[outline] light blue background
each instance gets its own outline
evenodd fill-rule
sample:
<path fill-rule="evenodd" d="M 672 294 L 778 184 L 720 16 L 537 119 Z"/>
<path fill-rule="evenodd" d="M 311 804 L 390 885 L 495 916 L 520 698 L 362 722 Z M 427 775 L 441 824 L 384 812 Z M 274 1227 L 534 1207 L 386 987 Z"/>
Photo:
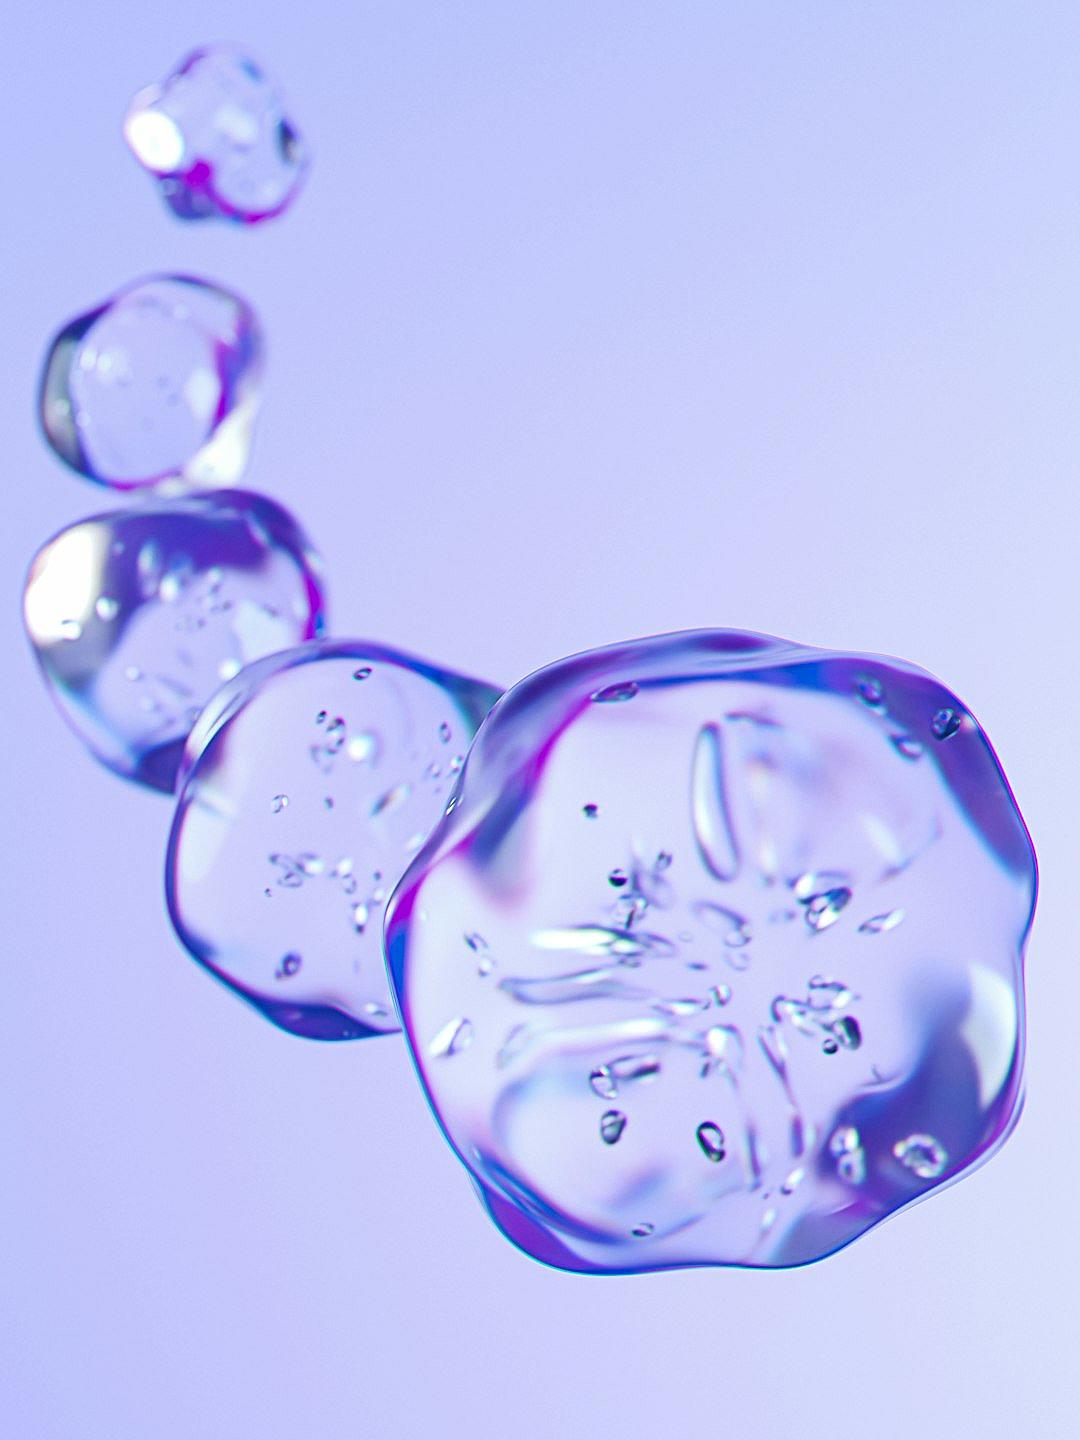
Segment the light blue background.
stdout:
<path fill-rule="evenodd" d="M 352 1440 L 844 1436 L 1066 1439 L 1077 1434 L 1078 841 L 1076 752 L 1080 414 L 1080 9 L 1074 3 L 590 3 L 14 3 L 3 31 L 3 434 L 4 934 L 0 1024 L 0 1429 L 15 1440 Z M 53 462 L 36 435 L 31 400 L 42 347 L 55 325 L 136 274 L 161 267 L 199 271 L 243 288 L 264 314 L 272 355 L 251 481 L 296 508 L 326 553 L 336 632 L 371 635 L 506 683 L 568 651 L 643 633 L 706 625 L 738 626 L 918 660 L 958 691 L 988 727 L 1038 843 L 1045 887 L 1030 956 L 1029 1105 L 1017 1134 L 989 1167 L 816 1268 L 777 1274 L 702 1272 L 592 1281 L 542 1270 L 495 1234 L 430 1119 L 398 1042 L 320 1048 L 277 1033 L 183 958 L 162 913 L 160 867 L 169 803 L 119 783 L 84 756 L 41 691 L 18 622 L 20 576 L 42 539 L 109 500 Z M 200 41 L 243 39 L 283 78 L 318 161 L 296 212 L 256 233 L 174 222 L 126 152 L 118 129 L 129 96 Z"/>

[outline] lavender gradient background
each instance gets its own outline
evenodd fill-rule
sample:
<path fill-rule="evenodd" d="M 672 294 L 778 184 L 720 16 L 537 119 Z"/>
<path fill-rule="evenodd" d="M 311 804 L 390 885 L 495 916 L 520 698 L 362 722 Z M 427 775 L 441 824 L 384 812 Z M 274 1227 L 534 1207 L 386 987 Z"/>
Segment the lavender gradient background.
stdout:
<path fill-rule="evenodd" d="M 1069 1438 L 1076 1429 L 1077 1225 L 1077 670 L 1066 641 L 1077 618 L 1080 310 L 1080 12 L 1074 4 L 637 2 L 192 4 L 18 3 L 5 19 L 4 348 L 0 406 L 9 509 L 0 532 L 5 693 L 4 1002 L 0 1012 L 0 1425 L 19 1440 L 272 1440 L 729 1435 Z M 278 1033 L 186 961 L 168 932 L 160 885 L 169 802 L 123 785 L 84 756 L 41 690 L 19 623 L 19 583 L 32 551 L 56 528 L 99 507 L 102 494 L 53 463 L 32 423 L 35 373 L 51 329 L 136 274 L 160 268 L 201 271 L 243 289 L 264 315 L 270 347 L 267 401 L 248 482 L 293 505 L 328 559 L 334 631 L 361 633 L 506 682 L 566 652 L 638 634 L 707 624 L 753 628 L 821 645 L 898 653 L 934 670 L 973 707 L 997 746 L 1039 847 L 1044 891 L 1030 955 L 1029 1105 L 1017 1134 L 988 1168 L 820 1265 L 789 1274 L 703 1272 L 593 1281 L 545 1271 L 495 1234 L 431 1120 L 396 1041 L 320 1047 Z M 254 233 L 174 222 L 124 149 L 119 126 L 130 95 L 198 42 L 244 39 L 284 78 L 317 159 L 295 213 Z"/>

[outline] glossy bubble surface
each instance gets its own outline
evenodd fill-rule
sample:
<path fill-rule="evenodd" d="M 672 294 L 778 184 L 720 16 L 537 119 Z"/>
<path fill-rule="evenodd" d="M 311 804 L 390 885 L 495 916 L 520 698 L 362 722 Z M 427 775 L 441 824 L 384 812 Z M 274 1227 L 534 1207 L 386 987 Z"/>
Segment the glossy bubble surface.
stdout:
<path fill-rule="evenodd" d="M 268 658 L 248 668 L 217 695 L 191 734 L 168 851 L 165 886 L 174 927 L 191 954 L 276 1024 L 311 1039 L 350 1039 L 397 1030 L 382 953 L 382 922 L 388 894 L 444 809 L 467 747 L 498 692 L 493 687 L 366 641 L 324 641 Z"/>
<path fill-rule="evenodd" d="M 45 362 L 40 393 L 40 414 L 45 436 L 58 457 L 85 477 L 112 488 L 128 490 L 178 479 L 196 485 L 230 484 L 240 476 L 247 464 L 253 422 L 258 408 L 263 349 L 260 328 L 252 308 L 235 293 L 193 277 L 163 275 L 133 282 L 96 308 L 70 321 L 53 340 Z"/>
<path fill-rule="evenodd" d="M 558 662 L 511 689 L 478 732 L 451 811 L 402 881 L 388 911 L 388 959 L 416 1066 L 444 1130 L 504 1233 L 535 1257 L 569 1270 L 634 1271 L 685 1265 L 791 1266 L 819 1259 L 971 1167 L 1003 1142 L 1020 1108 L 1023 1021 L 1022 954 L 1035 894 L 1034 852 L 991 747 L 969 712 L 932 677 L 903 662 L 825 652 L 739 632 L 703 631 L 633 642 Z"/>
<path fill-rule="evenodd" d="M 309 167 L 309 151 L 286 113 L 280 88 L 245 51 L 233 46 L 219 45 L 195 50 L 167 79 L 140 92 L 133 100 L 124 123 L 125 138 L 137 160 L 156 181 L 165 201 L 177 217 L 190 221 L 218 217 L 248 225 L 280 215 L 295 199 Z"/>
<path fill-rule="evenodd" d="M 123 509 L 89 518 L 62 531 L 37 554 L 29 571 L 24 598 L 24 621 L 47 683 L 66 720 L 98 758 L 117 773 L 161 790 L 172 791 L 184 742 L 200 710 L 218 687 L 251 661 L 316 635 L 322 629 L 323 609 L 319 563 L 303 532 L 284 508 L 260 495 L 239 491 L 218 491 Z"/>

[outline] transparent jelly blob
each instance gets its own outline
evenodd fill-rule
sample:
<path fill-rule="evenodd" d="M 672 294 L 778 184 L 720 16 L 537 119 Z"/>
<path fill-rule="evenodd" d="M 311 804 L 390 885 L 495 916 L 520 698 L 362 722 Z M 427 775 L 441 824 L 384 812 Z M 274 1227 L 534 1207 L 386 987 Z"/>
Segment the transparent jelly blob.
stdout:
<path fill-rule="evenodd" d="M 309 151 L 286 113 L 280 88 L 244 50 L 224 44 L 196 49 L 161 83 L 148 87 L 134 97 L 124 123 L 125 138 L 136 159 L 153 178 L 172 213 L 184 220 L 218 218 L 250 225 L 279 215 L 295 200 L 310 164 Z"/>
<path fill-rule="evenodd" d="M 904 662 L 829 652 L 739 632 L 700 631 L 633 642 L 562 660 L 514 686 L 484 721 L 467 759 L 455 803 L 401 881 L 387 915 L 387 958 L 409 1044 L 431 1105 L 499 1227 L 522 1249 L 554 1266 L 583 1271 L 638 1271 L 690 1265 L 795 1266 L 829 1255 L 896 1211 L 965 1173 L 1002 1144 L 1020 1110 L 1023 1021 L 1022 957 L 1035 898 L 1035 860 L 1026 830 L 990 744 L 968 711 L 932 676 Z M 469 1024 L 469 1048 L 432 1050 L 431 1040 L 451 1021 Z M 461 937 L 481 933 L 495 968 L 480 976 Z M 965 716 L 942 743 L 942 711 Z"/>
<path fill-rule="evenodd" d="M 252 664 L 218 692 L 194 728 L 185 755 L 166 863 L 166 893 L 174 928 L 192 956 L 281 1028 L 313 1039 L 352 1039 L 398 1030 L 383 959 L 382 928 L 386 902 L 397 880 L 451 800 L 457 777 L 448 760 L 467 745 L 499 692 L 491 686 L 366 641 L 324 640 Z M 430 1041 L 434 1054 L 464 1053 L 473 1039 L 467 1018 L 448 1016 Z M 477 975 L 485 968 L 486 946 L 482 935 L 458 937 L 464 963 Z"/>
<path fill-rule="evenodd" d="M 323 627 L 323 599 L 319 562 L 302 530 L 282 506 L 254 493 L 226 490 L 145 504 L 92 517 L 65 529 L 40 550 L 30 567 L 23 599 L 26 628 L 47 683 L 64 717 L 97 758 L 117 773 L 162 791 L 173 790 L 184 741 L 203 706 L 218 687 L 251 661 L 317 635 Z"/>
<path fill-rule="evenodd" d="M 242 298 L 224 288 L 193 277 L 163 274 L 133 282 L 97 307 L 67 323 L 50 344 L 40 387 L 40 416 L 46 438 L 58 457 L 87 478 L 118 490 L 129 490 L 174 481 L 203 486 L 234 483 L 246 467 L 259 395 L 263 350 L 261 331 L 253 310 Z"/>

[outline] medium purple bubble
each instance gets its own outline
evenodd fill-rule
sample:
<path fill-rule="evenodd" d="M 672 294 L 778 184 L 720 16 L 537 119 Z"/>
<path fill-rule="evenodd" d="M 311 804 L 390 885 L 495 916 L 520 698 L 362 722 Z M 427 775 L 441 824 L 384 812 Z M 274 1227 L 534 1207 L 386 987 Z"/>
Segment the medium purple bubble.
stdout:
<path fill-rule="evenodd" d="M 165 80 L 140 92 L 133 100 L 124 123 L 125 138 L 136 159 L 155 180 L 166 203 L 177 217 L 186 220 L 219 218 L 249 225 L 278 216 L 295 200 L 310 165 L 310 154 L 295 125 L 286 115 L 281 88 L 245 51 L 235 46 L 214 45 L 195 50 Z"/>
<path fill-rule="evenodd" d="M 397 880 L 443 812 L 477 726 L 500 692 L 494 687 L 391 649 L 362 640 L 326 640 L 278 654 L 250 666 L 219 692 L 198 722 L 188 743 L 166 863 L 166 892 L 173 925 L 191 955 L 278 1026 L 311 1039 L 354 1039 L 398 1030 L 383 960 L 382 927 L 386 902 Z"/>
<path fill-rule="evenodd" d="M 263 346 L 258 320 L 247 302 L 227 289 L 187 275 L 160 275 L 133 282 L 90 311 L 68 322 L 52 341 L 42 375 L 39 403 L 43 434 L 58 457 L 85 477 L 118 490 L 130 490 L 179 479 L 197 486 L 234 483 L 247 465 L 253 423 L 259 404 Z"/>
<path fill-rule="evenodd" d="M 225 490 L 148 503 L 91 517 L 63 530 L 39 551 L 29 570 L 24 597 L 24 622 L 48 687 L 66 720 L 95 756 L 116 773 L 160 790 L 172 791 L 185 739 L 203 706 L 220 685 L 253 660 L 317 635 L 323 627 L 324 603 L 320 562 L 299 525 L 281 505 L 255 493 Z"/>

